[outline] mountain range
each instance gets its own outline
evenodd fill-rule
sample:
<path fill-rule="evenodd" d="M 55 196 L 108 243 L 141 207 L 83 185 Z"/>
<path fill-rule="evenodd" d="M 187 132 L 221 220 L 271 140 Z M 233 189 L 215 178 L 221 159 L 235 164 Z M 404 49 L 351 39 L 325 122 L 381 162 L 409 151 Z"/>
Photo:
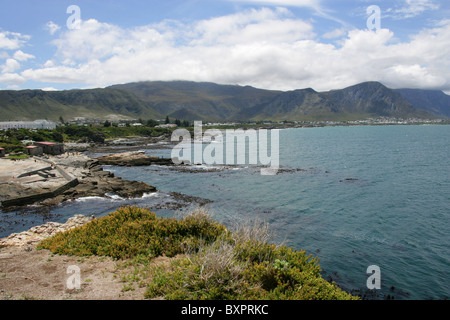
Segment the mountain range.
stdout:
<path fill-rule="evenodd" d="M 121 119 L 164 119 L 168 115 L 171 119 L 190 120 L 199 120 L 217 122 L 231 121 L 288 120 L 310 121 L 315 120 L 354 120 L 375 117 L 419 118 L 450 117 L 450 96 L 441 91 L 412 89 L 391 89 L 378 82 L 366 82 L 343 89 L 324 92 L 318 92 L 310 88 L 290 91 L 265 90 L 248 86 L 226 85 L 204 82 L 174 81 L 167 82 L 159 81 L 122 84 L 99 89 L 56 91 L 31 90 L 13 91 L 6 90 L 0 91 L 0 121 L 48 119 L 57 121 L 62 116 L 66 121 L 78 117 L 114 120 Z"/>

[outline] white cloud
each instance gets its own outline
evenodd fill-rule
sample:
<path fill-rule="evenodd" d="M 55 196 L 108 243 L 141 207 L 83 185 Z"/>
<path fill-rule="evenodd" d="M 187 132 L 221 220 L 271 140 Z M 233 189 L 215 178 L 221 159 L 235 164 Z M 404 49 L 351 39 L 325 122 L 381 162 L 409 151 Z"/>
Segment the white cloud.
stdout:
<path fill-rule="evenodd" d="M 22 52 L 24 51 L 19 50 L 15 52 L 13 58 L 19 61 L 27 61 L 27 60 L 35 58 L 33 55 Z"/>
<path fill-rule="evenodd" d="M 41 89 L 43 91 L 57 91 L 59 90 L 53 87 L 46 87 Z"/>
<path fill-rule="evenodd" d="M 263 5 L 289 6 L 298 7 L 305 7 L 318 8 L 320 5 L 321 0 L 228 0 L 234 2 L 249 3 L 253 3 Z"/>
<path fill-rule="evenodd" d="M 0 83 L 5 83 L 9 85 L 21 84 L 26 82 L 27 79 L 16 73 L 3 73 L 5 74 L 0 74 Z"/>
<path fill-rule="evenodd" d="M 47 60 L 44 64 L 43 66 L 46 68 L 50 68 L 54 66 L 54 62 L 51 60 Z"/>
<path fill-rule="evenodd" d="M 57 31 L 61 29 L 61 27 L 53 22 L 54 21 L 50 21 L 46 23 L 45 29 L 52 35 L 54 35 Z"/>
<path fill-rule="evenodd" d="M 20 68 L 20 64 L 17 60 L 13 59 L 7 59 L 4 65 L 2 67 L 1 65 L 2 73 L 10 73 L 14 72 Z"/>
<path fill-rule="evenodd" d="M 17 33 L 6 31 L 0 31 L 0 49 L 9 50 L 15 50 L 23 46 L 25 42 L 29 40 L 30 36 L 19 34 L 21 33 Z"/>
<path fill-rule="evenodd" d="M 175 21 L 164 21 L 158 24 L 125 29 L 117 26 L 93 20 L 83 21 L 80 29 L 61 32 L 53 43 L 57 49 L 57 54 L 40 68 L 30 68 L 17 75 L 2 76 L 1 81 L 10 77 L 14 82 L 25 79 L 48 83 L 83 83 L 90 87 L 100 87 L 120 83 L 149 80 L 177 80 L 210 81 L 220 83 L 250 85 L 261 88 L 286 90 L 310 87 L 320 91 L 340 88 L 365 81 L 380 81 L 391 87 L 413 87 L 450 89 L 450 21 L 442 22 L 432 29 L 425 29 L 404 42 L 399 42 L 391 30 L 383 29 L 376 31 L 352 29 L 338 45 L 320 43 L 311 24 L 295 17 L 286 9 L 271 9 L 263 8 L 190 23 Z M 331 36 L 343 35 L 344 29 L 338 29 Z"/>
<path fill-rule="evenodd" d="M 91 20 L 83 21 L 81 29 L 75 29 L 67 31 L 59 38 L 53 41 L 53 44 L 58 48 L 58 56 L 65 59 L 69 63 L 75 60 L 87 60 L 110 57 L 122 50 L 127 46 L 127 42 L 129 42 L 127 31 L 111 24 L 97 22 L 99 21 L 92 19 Z"/>
<path fill-rule="evenodd" d="M 404 3 L 402 7 L 395 9 L 389 9 L 388 17 L 389 15 L 397 19 L 406 19 L 415 17 L 429 10 L 436 10 L 440 8 L 439 4 L 437 4 L 435 0 L 404 0 Z"/>
<path fill-rule="evenodd" d="M 297 19 L 289 19 L 291 15 L 289 11 L 283 8 L 278 8 L 274 10 L 263 8 L 259 10 L 252 10 L 245 12 L 227 16 L 202 21 L 196 24 L 194 31 L 195 38 L 191 43 L 197 45 L 211 45 L 223 44 L 234 45 L 242 43 L 250 43 L 261 42 L 274 43 L 293 42 L 302 39 L 307 39 L 314 36 L 312 25 L 301 20 Z"/>
<path fill-rule="evenodd" d="M 322 35 L 323 38 L 328 39 L 333 39 L 340 38 L 347 34 L 347 30 L 344 28 L 339 28 L 335 29 Z"/>
<path fill-rule="evenodd" d="M 19 90 L 20 88 L 20 86 L 16 84 L 12 84 L 14 85 L 9 85 L 5 88 L 8 90 Z"/>

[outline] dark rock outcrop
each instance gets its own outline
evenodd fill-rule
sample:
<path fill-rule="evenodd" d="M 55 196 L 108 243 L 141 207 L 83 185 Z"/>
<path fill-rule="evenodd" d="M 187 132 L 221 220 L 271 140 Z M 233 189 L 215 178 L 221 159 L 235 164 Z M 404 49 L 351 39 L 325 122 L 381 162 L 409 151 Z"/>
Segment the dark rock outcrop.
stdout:
<path fill-rule="evenodd" d="M 155 157 L 146 155 L 142 152 L 126 152 L 128 153 L 123 153 L 108 155 L 97 158 L 99 164 L 102 165 L 125 166 L 142 166 L 159 165 L 174 166 L 172 159 Z"/>

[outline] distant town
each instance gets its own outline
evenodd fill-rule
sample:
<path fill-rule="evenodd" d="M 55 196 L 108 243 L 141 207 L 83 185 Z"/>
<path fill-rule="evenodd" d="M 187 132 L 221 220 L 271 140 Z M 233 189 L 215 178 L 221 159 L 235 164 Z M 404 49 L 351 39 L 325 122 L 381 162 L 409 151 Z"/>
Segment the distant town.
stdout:
<path fill-rule="evenodd" d="M 24 121 L 14 121 L 0 122 L 0 130 L 20 129 L 39 130 L 37 129 L 53 130 L 60 126 L 64 126 L 73 125 L 89 127 L 117 127 L 121 128 L 128 127 L 138 127 L 145 126 L 157 128 L 165 128 L 188 127 L 193 126 L 193 122 L 183 121 L 177 119 L 172 123 L 168 117 L 164 120 L 149 120 L 145 121 L 141 119 L 137 119 L 112 121 L 101 119 L 77 118 L 66 122 L 61 119 L 62 121 L 57 122 L 46 120 Z M 236 122 L 208 122 L 204 123 L 204 127 L 230 127 L 246 125 L 247 126 L 303 126 L 329 126 L 352 125 L 397 125 L 420 124 L 446 124 L 450 123 L 450 119 L 422 119 L 416 118 L 402 119 L 386 117 L 379 117 L 360 120 L 336 121 L 270 121 Z"/>

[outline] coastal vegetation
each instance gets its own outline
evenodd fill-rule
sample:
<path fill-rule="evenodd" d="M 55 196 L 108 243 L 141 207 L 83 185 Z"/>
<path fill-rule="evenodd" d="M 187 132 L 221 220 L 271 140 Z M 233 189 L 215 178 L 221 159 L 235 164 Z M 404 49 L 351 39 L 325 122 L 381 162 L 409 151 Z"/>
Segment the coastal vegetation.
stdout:
<path fill-rule="evenodd" d="M 5 148 L 7 153 L 14 152 L 25 152 L 26 141 L 47 141 L 60 143 L 67 142 L 104 143 L 107 139 L 111 139 L 129 137 L 157 137 L 171 132 L 170 129 L 145 126 L 135 127 L 131 126 L 127 127 L 105 126 L 100 126 L 96 127 L 90 126 L 69 125 L 65 126 L 60 126 L 53 130 L 49 130 L 41 129 L 37 130 L 25 129 L 12 129 L 5 131 L 0 131 L 0 147 Z"/>
<path fill-rule="evenodd" d="M 231 230 L 213 220 L 207 210 L 201 207 L 195 209 L 181 217 L 175 218 L 160 218 L 147 209 L 127 206 L 119 209 L 102 218 L 95 219 L 84 226 L 56 235 L 41 242 L 38 248 L 50 250 L 54 254 L 82 256 L 108 256 L 135 267 L 136 273 L 123 277 L 127 282 L 124 286 L 124 290 L 133 290 L 134 285 L 146 288 L 145 297 L 149 299 L 186 300 L 244 300 L 248 299 L 281 300 L 293 299 L 298 300 L 353 300 L 357 299 L 321 277 L 321 270 L 317 259 L 307 255 L 304 251 L 298 251 L 283 245 L 271 244 L 271 234 L 269 228 L 264 223 L 242 224 Z M 153 259 L 162 256 L 171 258 L 169 265 L 155 265 L 151 263 Z"/>

